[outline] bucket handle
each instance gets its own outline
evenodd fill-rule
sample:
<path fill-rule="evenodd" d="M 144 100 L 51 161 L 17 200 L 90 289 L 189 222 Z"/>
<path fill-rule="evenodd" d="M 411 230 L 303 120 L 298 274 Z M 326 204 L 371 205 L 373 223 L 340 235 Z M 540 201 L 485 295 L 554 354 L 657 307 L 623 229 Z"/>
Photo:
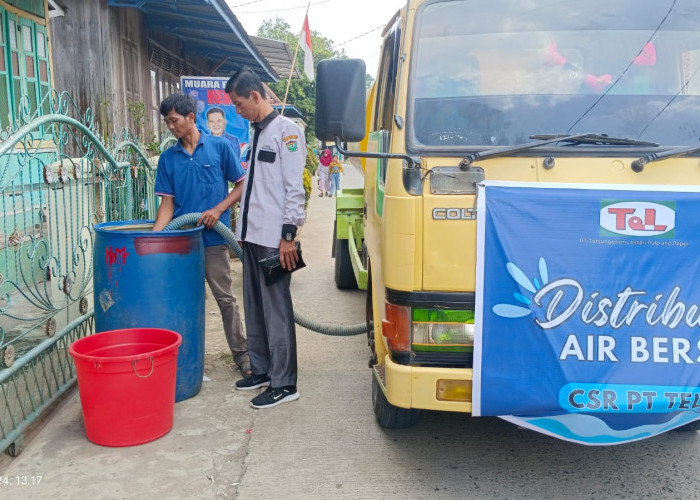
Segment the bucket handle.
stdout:
<path fill-rule="evenodd" d="M 148 358 L 150 361 L 150 372 L 146 375 L 143 376 L 138 373 L 136 369 L 136 361 L 138 360 L 132 360 L 132 368 L 136 376 L 140 378 L 147 378 L 151 376 L 153 372 L 154 366 L 154 357 L 152 356 Z"/>

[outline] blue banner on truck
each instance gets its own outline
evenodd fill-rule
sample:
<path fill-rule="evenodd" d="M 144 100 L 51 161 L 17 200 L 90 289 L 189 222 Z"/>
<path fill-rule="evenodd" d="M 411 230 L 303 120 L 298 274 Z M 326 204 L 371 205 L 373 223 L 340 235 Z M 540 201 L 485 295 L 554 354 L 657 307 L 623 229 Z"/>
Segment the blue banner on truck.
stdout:
<path fill-rule="evenodd" d="M 479 186 L 477 208 L 477 265 L 473 397 L 473 415 L 497 415 L 523 426 L 571 441 L 593 445 L 617 444 L 650 437 L 700 418 L 700 195 L 700 190 L 685 186 L 628 189 L 624 186 L 486 182 Z"/>

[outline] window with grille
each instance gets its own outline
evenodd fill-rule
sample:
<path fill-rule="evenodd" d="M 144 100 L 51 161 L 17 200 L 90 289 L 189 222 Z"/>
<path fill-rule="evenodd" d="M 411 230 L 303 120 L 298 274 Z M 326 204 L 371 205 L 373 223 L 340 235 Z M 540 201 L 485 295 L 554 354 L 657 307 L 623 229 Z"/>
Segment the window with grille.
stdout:
<path fill-rule="evenodd" d="M 46 27 L 28 18 L 0 7 L 0 128 L 6 128 L 17 119 L 22 98 L 26 97 L 32 114 L 35 111 L 50 90 L 50 70 Z M 45 102 L 38 114 L 49 113 L 49 104 Z"/>

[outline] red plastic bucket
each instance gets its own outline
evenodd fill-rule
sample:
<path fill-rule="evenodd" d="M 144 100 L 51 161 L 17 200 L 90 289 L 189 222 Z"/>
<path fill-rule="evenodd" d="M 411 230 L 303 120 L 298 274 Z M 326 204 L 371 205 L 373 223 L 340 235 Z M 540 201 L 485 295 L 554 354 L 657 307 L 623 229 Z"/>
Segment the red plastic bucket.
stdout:
<path fill-rule="evenodd" d="M 69 352 L 74 359 L 87 438 L 94 443 L 106 446 L 129 446 L 145 443 L 163 436 L 172 428 L 174 411 L 178 349 L 182 341 L 180 334 L 170 330 L 151 328 L 136 328 L 102 332 L 77 340 L 70 345 Z"/>

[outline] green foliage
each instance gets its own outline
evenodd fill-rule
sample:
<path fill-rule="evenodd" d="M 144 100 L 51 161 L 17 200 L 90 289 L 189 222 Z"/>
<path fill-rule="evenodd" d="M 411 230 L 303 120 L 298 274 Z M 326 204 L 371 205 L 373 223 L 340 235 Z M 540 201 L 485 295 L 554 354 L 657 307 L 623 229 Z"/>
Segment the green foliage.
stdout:
<path fill-rule="evenodd" d="M 312 179 L 311 172 L 305 167 L 303 174 L 303 184 L 305 192 L 305 211 L 307 210 L 311 194 L 312 188 Z"/>
<path fill-rule="evenodd" d="M 375 80 L 370 74 L 366 74 L 366 79 L 365 77 L 366 85 L 366 90 L 369 90 L 374 82 Z"/>
<path fill-rule="evenodd" d="M 294 106 L 303 114 L 304 120 L 307 124 L 306 133 L 306 144 L 315 144 L 315 84 L 303 76 L 299 79 L 292 79 L 287 96 L 286 103 Z M 291 53 L 294 54 L 298 41 L 296 33 L 292 32 L 289 24 L 281 18 L 264 21 L 258 30 L 257 35 L 261 37 L 288 42 Z M 329 58 L 348 58 L 343 48 L 339 51 L 333 49 L 333 41 L 320 35 L 312 29 L 311 34 L 314 69 L 319 61 Z M 282 79 L 276 83 L 268 85 L 283 101 L 287 85 L 287 79 Z M 295 67 L 302 71 L 304 54 L 302 50 L 298 50 Z"/>
<path fill-rule="evenodd" d="M 319 161 L 317 157 L 313 152 L 313 149 L 309 146 L 307 146 L 307 152 L 306 163 L 305 168 L 308 169 L 311 175 L 315 175 L 318 168 Z"/>
<path fill-rule="evenodd" d="M 153 155 L 159 154 L 162 152 L 160 143 L 155 135 L 156 134 L 151 133 L 150 139 L 144 142 L 144 146 L 147 152 Z"/>
<path fill-rule="evenodd" d="M 127 109 L 137 134 L 142 134 L 146 116 L 146 109 L 145 104 L 141 101 L 136 101 L 131 99 L 127 99 Z"/>

